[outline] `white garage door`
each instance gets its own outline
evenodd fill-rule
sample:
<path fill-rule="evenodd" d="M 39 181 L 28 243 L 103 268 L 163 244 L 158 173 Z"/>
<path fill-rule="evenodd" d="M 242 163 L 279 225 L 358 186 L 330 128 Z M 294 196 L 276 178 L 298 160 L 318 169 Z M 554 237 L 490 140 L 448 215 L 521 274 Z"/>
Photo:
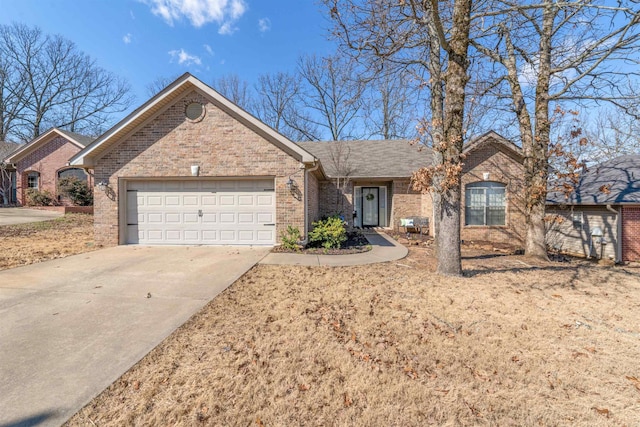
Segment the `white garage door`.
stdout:
<path fill-rule="evenodd" d="M 131 181 L 127 183 L 127 243 L 133 243 L 157 245 L 195 245 L 199 244 L 214 245 L 270 245 L 275 243 L 275 196 L 273 180 L 256 180 L 144 181 Z"/>

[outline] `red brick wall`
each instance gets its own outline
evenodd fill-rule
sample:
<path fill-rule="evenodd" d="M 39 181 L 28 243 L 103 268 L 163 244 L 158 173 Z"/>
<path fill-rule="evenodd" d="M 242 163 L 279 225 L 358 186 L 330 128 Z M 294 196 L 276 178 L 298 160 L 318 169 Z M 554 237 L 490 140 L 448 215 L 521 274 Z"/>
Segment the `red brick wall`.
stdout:
<path fill-rule="evenodd" d="M 462 186 L 461 235 L 462 240 L 482 240 L 520 244 L 524 242 L 525 235 L 524 198 L 523 183 L 524 169 L 522 164 L 516 159 L 505 151 L 501 150 L 497 144 L 489 143 L 468 153 L 463 169 Z M 465 226 L 465 189 L 466 185 L 484 180 L 483 175 L 486 171 L 490 174 L 488 181 L 501 183 L 506 185 L 506 226 Z"/>
<path fill-rule="evenodd" d="M 623 206 L 622 211 L 622 261 L 640 261 L 640 206 L 629 207 Z"/>
<path fill-rule="evenodd" d="M 200 177 L 258 177 L 275 176 L 277 238 L 290 224 L 304 231 L 304 204 L 307 197 L 304 193 L 305 172 L 299 168 L 298 161 L 217 107 L 198 91 L 191 91 L 175 101 L 172 105 L 145 125 L 119 142 L 96 162 L 95 173 L 96 183 L 106 179 L 113 193 L 95 191 L 94 216 L 96 243 L 104 245 L 117 245 L 119 241 L 119 183 L 122 179 L 138 177 L 157 177 L 178 178 L 191 176 L 191 165 L 200 165 Z M 185 107 L 194 101 L 205 104 L 206 113 L 201 121 L 190 121 L 185 116 Z M 285 185 L 290 176 L 296 182 L 301 193 L 295 198 Z"/>
<path fill-rule="evenodd" d="M 39 184 L 39 190 L 44 191 L 48 191 L 56 196 L 57 174 L 58 170 L 64 168 L 71 157 L 81 150 L 80 148 L 63 137 L 58 135 L 49 140 L 16 163 L 17 191 L 17 200 L 18 204 L 23 205 L 25 201 L 25 191 L 27 187 L 27 173 L 30 171 L 36 171 L 40 173 Z"/>

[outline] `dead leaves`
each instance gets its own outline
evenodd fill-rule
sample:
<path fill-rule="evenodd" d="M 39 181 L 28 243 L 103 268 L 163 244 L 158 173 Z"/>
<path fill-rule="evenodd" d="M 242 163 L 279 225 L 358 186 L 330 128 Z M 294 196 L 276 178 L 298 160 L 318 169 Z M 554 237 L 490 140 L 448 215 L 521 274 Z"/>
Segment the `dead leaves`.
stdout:
<path fill-rule="evenodd" d="M 625 376 L 626 379 L 632 382 L 632 383 L 636 389 L 636 390 L 640 392 L 640 381 L 637 377 L 633 376 Z"/>
<path fill-rule="evenodd" d="M 606 408 L 599 408 L 594 406 L 594 407 L 591 408 L 594 409 L 597 413 L 606 417 L 607 418 L 609 418 L 611 414 L 610 410 Z"/>

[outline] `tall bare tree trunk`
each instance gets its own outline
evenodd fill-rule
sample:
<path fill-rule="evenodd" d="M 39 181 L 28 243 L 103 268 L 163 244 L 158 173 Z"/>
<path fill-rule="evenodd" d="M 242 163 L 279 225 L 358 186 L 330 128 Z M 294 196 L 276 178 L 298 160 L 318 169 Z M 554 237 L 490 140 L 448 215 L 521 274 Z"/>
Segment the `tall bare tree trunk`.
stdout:
<path fill-rule="evenodd" d="M 545 206 L 547 191 L 548 167 L 548 150 L 550 142 L 549 99 L 549 88 L 551 72 L 551 42 L 555 12 L 555 7 L 551 0 L 545 0 L 542 27 L 539 50 L 539 64 L 535 100 L 535 136 L 532 140 L 530 145 L 524 145 L 525 153 L 525 183 L 527 204 L 526 209 L 526 230 L 525 253 L 530 256 L 548 259 L 545 237 Z"/>
<path fill-rule="evenodd" d="M 443 164 L 443 154 L 438 148 L 443 145 L 444 131 L 444 98 L 442 74 L 441 46 L 437 28 L 435 24 L 434 19 L 430 19 L 427 25 L 429 33 L 429 61 L 428 66 L 431 83 L 430 87 L 431 91 L 430 103 L 431 111 L 431 125 L 433 149 L 433 162 L 435 166 Z M 440 234 L 440 213 L 442 208 L 441 199 L 442 186 L 441 185 L 441 177 L 436 175 L 433 180 L 431 193 L 433 205 L 433 211 L 432 215 L 435 241 L 438 241 Z M 436 253 L 438 249 L 436 244 Z"/>
<path fill-rule="evenodd" d="M 467 56 L 469 40 L 471 0 L 457 0 L 454 5 L 451 35 L 450 41 L 446 44 L 449 62 L 445 77 L 445 105 L 444 138 L 447 145 L 444 155 L 444 162 L 446 166 L 445 177 L 445 190 L 441 195 L 441 205 L 439 218 L 440 228 L 437 243 L 438 274 L 457 276 L 462 275 L 460 244 L 461 175 L 462 169 L 461 157 L 464 138 L 464 114 L 465 92 L 466 85 L 469 79 L 467 72 L 468 63 Z M 432 0 L 435 15 L 437 10 L 437 0 Z M 441 33 L 440 39 L 443 43 L 444 39 Z"/>

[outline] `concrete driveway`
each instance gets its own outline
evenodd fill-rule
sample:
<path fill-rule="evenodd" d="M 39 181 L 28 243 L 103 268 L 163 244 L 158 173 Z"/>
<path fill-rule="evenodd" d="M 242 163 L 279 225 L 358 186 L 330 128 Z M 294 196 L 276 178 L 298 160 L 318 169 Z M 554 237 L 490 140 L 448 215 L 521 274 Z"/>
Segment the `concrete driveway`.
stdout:
<path fill-rule="evenodd" d="M 23 208 L 0 208 L 0 226 L 43 221 L 54 219 L 63 215 L 63 212 Z"/>
<path fill-rule="evenodd" d="M 60 425 L 120 376 L 197 311 L 247 271 L 269 252 L 268 248 L 212 247 L 161 247 L 121 246 L 0 272 L 0 426 L 39 426 Z"/>

